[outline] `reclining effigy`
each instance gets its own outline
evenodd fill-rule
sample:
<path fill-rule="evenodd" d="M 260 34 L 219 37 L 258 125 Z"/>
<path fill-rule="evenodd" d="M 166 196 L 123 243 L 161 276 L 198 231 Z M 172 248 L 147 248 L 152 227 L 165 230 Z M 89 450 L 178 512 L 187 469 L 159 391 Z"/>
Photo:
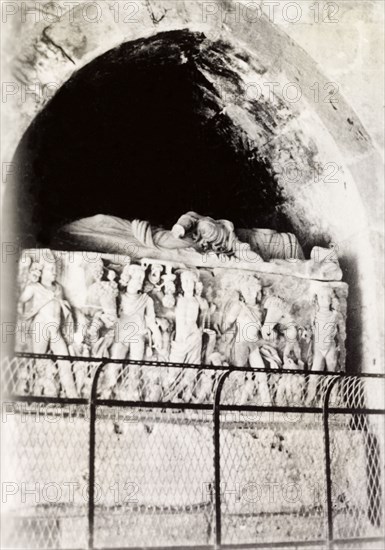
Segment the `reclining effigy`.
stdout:
<path fill-rule="evenodd" d="M 342 274 L 334 249 L 314 248 L 307 261 L 295 236 L 267 230 L 236 230 L 231 222 L 202 216 L 190 211 L 181 217 L 170 231 L 151 227 L 149 223 L 136 220 L 131 222 L 108 216 L 97 216 L 67 225 L 58 234 L 51 249 L 32 249 L 24 251 L 20 259 L 17 351 L 88 357 L 90 362 L 38 359 L 33 373 L 20 373 L 19 392 L 42 395 L 85 396 L 89 390 L 93 364 L 99 358 L 115 360 L 105 366 L 100 384 L 100 394 L 105 398 L 158 401 L 205 402 L 211 398 L 215 379 L 213 367 L 266 369 L 255 376 L 242 370 L 233 377 L 238 401 L 242 404 L 258 399 L 264 403 L 299 401 L 314 402 L 317 391 L 317 377 L 310 377 L 308 385 L 299 379 L 290 382 L 278 373 L 283 369 L 330 371 L 335 372 L 345 369 L 345 337 L 347 285 L 341 281 Z M 151 365 L 120 365 L 118 360 L 151 361 Z M 164 367 L 164 363 L 186 365 L 201 365 L 201 369 Z"/>

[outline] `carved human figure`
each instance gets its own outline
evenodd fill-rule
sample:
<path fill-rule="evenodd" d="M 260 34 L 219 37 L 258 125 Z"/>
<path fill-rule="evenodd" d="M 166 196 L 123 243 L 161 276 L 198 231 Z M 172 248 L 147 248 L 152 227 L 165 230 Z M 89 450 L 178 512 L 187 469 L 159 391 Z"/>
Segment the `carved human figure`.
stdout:
<path fill-rule="evenodd" d="M 116 318 L 116 300 L 118 293 L 118 286 L 115 280 L 116 274 L 112 269 L 108 270 L 107 275 L 107 281 L 103 280 L 104 272 L 104 265 L 102 260 L 100 260 L 93 265 L 92 274 L 95 282 L 89 287 L 87 294 L 87 306 L 85 307 L 100 309 L 111 314 Z"/>
<path fill-rule="evenodd" d="M 217 307 L 215 303 L 214 302 L 214 293 L 213 286 L 212 284 L 208 284 L 206 288 L 206 299 L 209 305 L 208 315 L 207 322 L 207 326 L 208 328 L 212 328 L 212 318 L 216 311 Z"/>
<path fill-rule="evenodd" d="M 195 295 L 197 300 L 199 304 L 200 312 L 200 317 L 199 324 L 203 329 L 208 328 L 208 324 L 209 304 L 207 300 L 202 296 L 203 290 L 203 283 L 198 279 L 195 284 Z"/>
<path fill-rule="evenodd" d="M 153 360 L 168 361 L 170 352 L 171 341 L 174 324 L 174 317 L 175 295 L 176 288 L 174 283 L 176 276 L 172 274 L 170 268 L 166 273 L 159 278 L 156 288 L 147 286 L 149 294 L 154 301 L 154 307 L 156 318 L 156 322 L 160 330 L 162 341 L 162 347 L 154 350 L 151 348 L 147 347 L 147 353 Z M 154 380 L 160 380 L 156 383 L 161 383 L 159 372 L 155 373 L 152 368 L 146 368 L 145 372 L 150 373 L 151 377 L 149 383 L 154 384 Z M 155 350 L 155 357 L 153 354 Z"/>
<path fill-rule="evenodd" d="M 98 357 L 109 357 L 109 348 L 112 344 L 114 336 L 114 328 L 117 318 L 117 308 L 118 286 L 115 281 L 116 273 L 112 270 L 108 270 L 107 281 L 103 281 L 104 269 L 104 265 L 101 259 L 93 265 L 93 276 L 95 280 L 88 290 L 87 295 L 87 303 L 84 309 L 90 316 L 90 320 L 87 333 L 91 356 Z"/>
<path fill-rule="evenodd" d="M 295 235 L 290 233 L 279 233 L 271 229 L 254 228 L 250 229 L 234 228 L 233 222 L 226 220 L 216 220 L 191 211 L 179 218 L 172 230 L 151 226 L 150 222 L 141 220 L 127 220 L 102 214 L 72 222 L 61 228 L 53 241 L 53 246 L 67 247 L 83 250 L 96 250 L 107 253 L 127 254 L 129 250 L 139 259 L 151 258 L 160 261 L 164 266 L 167 261 L 189 263 L 194 259 L 194 265 L 210 264 L 214 267 L 221 267 L 225 260 L 229 265 L 240 261 L 255 265 L 261 265 L 262 271 L 267 270 L 263 262 L 272 262 L 272 268 L 275 273 L 303 276 L 318 280 L 341 280 L 342 273 L 335 255 L 328 249 L 315 248 L 312 252 L 310 260 L 305 260 L 303 252 Z M 288 259 L 296 259 L 296 262 L 287 262 Z"/>
<path fill-rule="evenodd" d="M 159 263 L 151 263 L 149 271 L 147 277 L 148 282 L 154 287 L 160 287 L 161 283 L 161 275 L 163 271 L 163 265 Z"/>
<path fill-rule="evenodd" d="M 147 275 L 145 280 L 143 292 L 148 294 L 153 299 L 154 303 L 155 314 L 157 317 L 162 308 L 162 302 L 164 295 L 162 289 L 162 278 L 163 266 L 159 263 L 152 263 L 147 269 Z"/>
<path fill-rule="evenodd" d="M 261 353 L 262 345 L 272 356 L 276 351 L 263 340 L 261 335 L 262 321 L 262 315 L 263 311 L 261 306 L 262 290 L 262 286 L 260 280 L 253 276 L 242 276 L 238 283 L 239 295 L 239 299 L 231 304 L 227 309 L 226 315 L 223 326 L 223 337 L 226 341 L 226 353 L 230 364 L 239 367 L 265 368 Z M 263 403 L 271 403 L 271 399 L 269 387 L 267 381 L 267 375 L 259 372 L 256 378 L 256 383 Z M 245 376 L 238 376 L 238 386 L 242 386 L 245 382 Z"/>
<path fill-rule="evenodd" d="M 311 324 L 306 324 L 308 325 L 298 327 L 299 342 L 301 353 L 301 357 L 303 362 L 307 367 L 307 369 L 311 370 L 313 363 L 313 332 Z"/>
<path fill-rule="evenodd" d="M 90 266 L 93 283 L 88 287 L 84 306 L 76 311 L 77 326 L 72 347 L 73 355 L 88 357 L 109 357 L 109 349 L 113 343 L 115 331 L 115 325 L 117 318 L 117 306 L 118 286 L 115 280 L 116 274 L 114 270 L 108 269 L 107 274 L 107 280 L 103 280 L 105 270 L 103 260 L 99 259 Z M 73 366 L 78 393 L 83 396 L 88 391 L 87 389 L 90 384 L 90 364 L 83 361 L 76 361 Z"/>
<path fill-rule="evenodd" d="M 266 313 L 262 329 L 262 334 L 265 340 L 273 342 L 277 341 L 279 337 L 275 327 L 278 327 L 284 336 L 285 343 L 283 351 L 283 362 L 287 361 L 289 358 L 295 361 L 298 368 L 303 368 L 304 364 L 301 357 L 301 350 L 298 339 L 299 336 L 297 324 L 290 312 L 292 306 L 281 298 L 274 296 L 269 296 L 265 301 L 264 306 Z"/>
<path fill-rule="evenodd" d="M 266 310 L 264 324 L 262 328 L 262 334 L 265 339 L 278 344 L 280 338 L 284 340 L 283 355 L 283 368 L 291 370 L 296 369 L 304 369 L 305 364 L 302 358 L 301 347 L 299 342 L 300 332 L 297 324 L 291 313 L 291 304 L 279 297 L 273 296 L 269 296 L 266 300 L 264 306 Z M 278 374 L 273 377 L 273 381 L 276 386 L 276 401 L 278 405 L 299 403 L 302 400 L 304 391 L 303 382 L 303 377 L 292 375 Z"/>
<path fill-rule="evenodd" d="M 20 296 L 18 309 L 23 321 L 27 323 L 27 333 L 32 334 L 32 352 L 38 354 L 44 354 L 51 350 L 55 355 L 69 355 L 68 347 L 62 332 L 63 327 L 72 318 L 70 306 L 64 298 L 62 286 L 56 281 L 56 264 L 54 256 L 45 259 L 40 263 L 33 263 L 30 269 L 31 276 Z M 75 385 L 70 362 L 63 360 L 57 361 L 61 386 L 66 397 L 78 397 Z"/>
<path fill-rule="evenodd" d="M 188 212 L 179 218 L 179 219 L 172 229 L 172 233 L 174 237 L 179 239 L 190 236 L 198 252 L 205 253 L 212 252 L 216 254 L 230 257 L 233 256 L 239 260 L 248 261 L 262 261 L 262 259 L 256 252 L 252 251 L 249 244 L 240 241 L 236 235 L 233 223 L 227 220 L 215 220 L 210 217 L 201 215 L 194 212 Z"/>
<path fill-rule="evenodd" d="M 170 362 L 193 364 L 198 364 L 201 362 L 202 342 L 202 328 L 200 324 L 200 320 L 201 309 L 200 302 L 195 295 L 194 291 L 197 280 L 197 275 L 192 271 L 183 271 L 180 276 L 182 293 L 178 298 L 175 310 L 175 338 L 172 343 L 170 357 Z"/>
<path fill-rule="evenodd" d="M 162 361 L 168 361 L 169 357 L 171 341 L 171 335 L 173 330 L 174 322 L 175 290 L 176 291 L 175 282 L 176 277 L 171 271 L 170 267 L 166 265 L 166 273 L 160 276 L 160 272 L 156 288 L 148 294 L 153 298 L 155 308 L 156 322 L 160 330 L 162 341 L 162 346 L 160 349 L 156 349 L 156 359 Z"/>
<path fill-rule="evenodd" d="M 195 284 L 195 295 L 199 303 L 200 309 L 200 315 L 199 326 L 201 326 L 203 330 L 203 361 L 205 364 L 209 364 L 213 362 L 213 354 L 215 353 L 216 341 L 216 332 L 210 328 L 211 324 L 211 314 L 215 309 L 215 305 L 209 303 L 207 299 L 202 296 L 204 287 L 202 282 L 198 280 Z M 208 287 L 208 293 L 210 298 L 212 298 L 212 287 Z"/>
<path fill-rule="evenodd" d="M 265 366 L 261 355 L 260 348 L 263 343 L 261 334 L 263 310 L 261 306 L 262 288 L 260 280 L 253 276 L 245 276 L 239 277 L 238 284 L 238 299 L 229 303 L 224 310 L 224 318 L 222 324 L 222 329 L 223 339 L 227 344 L 227 355 L 231 364 L 241 367 L 249 365 L 254 368 L 262 368 Z"/>
<path fill-rule="evenodd" d="M 313 322 L 313 363 L 312 370 L 316 371 L 321 370 L 325 370 L 331 372 L 336 372 L 338 367 L 338 350 L 337 337 L 339 329 L 340 320 L 339 303 L 334 291 L 329 285 L 324 284 L 319 286 L 316 290 L 314 299 L 315 307 Z M 310 403 L 314 401 L 317 392 L 318 376 L 310 376 L 309 381 L 307 397 L 307 402 Z"/>
<path fill-rule="evenodd" d="M 162 350 L 158 350 L 157 354 L 154 358 L 154 350 L 152 346 L 152 342 L 150 338 L 146 347 L 145 355 L 153 360 L 168 360 L 169 337 L 168 326 L 168 321 L 162 319 L 163 312 L 164 308 L 163 303 L 164 298 L 162 274 L 164 269 L 162 264 L 144 259 L 141 263 L 146 270 L 146 274 L 143 291 L 149 295 L 153 301 L 156 320 L 158 326 L 162 337 Z M 148 373 L 150 378 L 147 382 L 153 385 L 159 376 L 157 369 L 149 367 L 144 370 L 144 374 Z"/>
<path fill-rule="evenodd" d="M 201 314 L 200 303 L 195 294 L 195 286 L 198 280 L 198 276 L 195 272 L 186 270 L 182 272 L 180 276 L 181 292 L 177 300 L 175 311 L 175 338 L 171 343 L 170 362 L 190 364 L 200 364 L 202 359 L 202 338 L 203 332 L 201 324 Z M 168 373 L 168 378 L 167 385 L 171 393 L 178 395 L 183 392 L 183 401 L 189 401 L 192 397 L 196 379 L 196 372 L 192 369 L 186 369 L 181 372 L 170 366 Z"/>
<path fill-rule="evenodd" d="M 336 341 L 339 325 L 339 321 L 338 300 L 332 288 L 327 285 L 323 285 L 317 291 L 315 295 L 315 312 L 313 324 L 314 337 L 313 352 L 313 370 L 321 370 L 324 368 L 328 371 L 335 372 L 337 368 L 338 350 Z"/>
<path fill-rule="evenodd" d="M 128 358 L 139 361 L 144 360 L 146 339 L 152 337 L 155 348 L 162 349 L 162 338 L 155 316 L 153 299 L 147 294 L 142 292 L 145 275 L 145 269 L 139 265 L 129 265 L 124 268 L 120 281 L 121 285 L 127 289 L 121 296 L 120 314 L 117 323 L 114 343 L 111 349 L 111 359 L 123 359 Z M 116 364 L 108 364 L 105 369 L 105 375 L 104 394 L 110 394 L 117 382 L 120 370 Z M 126 384 L 131 384 L 139 387 L 139 369 L 131 365 L 127 370 Z"/>
<path fill-rule="evenodd" d="M 162 300 L 162 303 L 164 307 L 169 309 L 174 307 L 176 302 L 175 295 L 176 289 L 175 282 L 176 276 L 171 273 L 162 276 L 164 296 Z"/>

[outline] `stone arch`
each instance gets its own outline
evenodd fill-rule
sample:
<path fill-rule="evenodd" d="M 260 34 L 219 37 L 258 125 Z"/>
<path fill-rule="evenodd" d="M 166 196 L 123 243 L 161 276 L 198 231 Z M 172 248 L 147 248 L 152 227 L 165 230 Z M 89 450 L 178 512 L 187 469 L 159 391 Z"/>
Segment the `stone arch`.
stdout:
<path fill-rule="evenodd" d="M 314 91 L 308 83 L 317 81 L 322 91 L 328 80 L 318 70 L 313 60 L 286 35 L 263 17 L 252 21 L 246 17 L 238 19 L 221 17 L 227 6 L 225 1 L 216 3 L 212 13 L 203 14 L 200 2 L 144 2 L 141 24 L 131 27 L 121 20 L 117 24 L 110 6 L 102 6 L 102 16 L 97 26 L 86 20 L 80 9 L 73 14 L 74 22 L 65 16 L 49 25 L 43 22 L 35 37 L 22 54 L 30 57 L 29 70 L 23 77 L 26 84 L 38 80 L 43 88 L 53 76 L 56 83 L 64 84 L 79 69 L 119 43 L 137 41 L 137 45 L 156 42 L 162 32 L 174 34 L 175 50 L 181 64 L 187 54 L 181 37 L 199 36 L 198 45 L 192 55 L 199 58 L 201 74 L 211 85 L 220 116 L 231 122 L 256 155 L 258 163 L 266 167 L 266 182 L 275 182 L 274 189 L 278 190 L 283 224 L 287 223 L 309 247 L 316 242 L 333 241 L 337 243 L 345 278 L 351 287 L 348 333 L 348 348 L 351 368 L 371 369 L 380 359 L 380 340 L 377 306 L 379 289 L 373 277 L 376 267 L 373 259 L 379 250 L 378 225 L 381 215 L 374 201 L 376 181 L 372 170 L 378 170 L 378 154 L 370 138 L 352 109 L 339 97 L 338 105 L 330 101 L 314 102 Z M 26 101 L 9 142 L 11 152 L 36 113 Z M 302 91 L 300 97 L 295 102 L 285 87 L 289 85 Z M 42 94 L 37 108 L 42 112 L 49 99 Z M 212 67 L 203 66 L 210 53 L 217 57 Z M 331 171 L 319 177 L 327 164 Z M 337 179 L 330 175 L 338 167 Z M 227 71 L 230 67 L 233 77 Z"/>

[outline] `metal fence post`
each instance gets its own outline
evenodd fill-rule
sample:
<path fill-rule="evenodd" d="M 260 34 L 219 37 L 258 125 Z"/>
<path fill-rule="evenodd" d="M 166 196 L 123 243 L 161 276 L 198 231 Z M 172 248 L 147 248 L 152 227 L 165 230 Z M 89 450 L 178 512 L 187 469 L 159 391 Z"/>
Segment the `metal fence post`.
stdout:
<path fill-rule="evenodd" d="M 92 383 L 89 404 L 90 421 L 89 428 L 89 465 L 88 488 L 88 548 L 91 550 L 94 548 L 94 526 L 95 504 L 95 454 L 96 420 L 96 405 L 98 381 L 104 365 L 104 362 L 97 367 Z"/>
<path fill-rule="evenodd" d="M 324 397 L 323 406 L 323 417 L 324 439 L 325 472 L 326 480 L 327 513 L 327 542 L 329 550 L 333 550 L 333 520 L 332 497 L 331 463 L 330 450 L 329 412 L 329 401 L 332 390 L 336 382 L 340 380 L 339 376 L 331 380 Z"/>
<path fill-rule="evenodd" d="M 214 397 L 213 422 L 214 459 L 214 477 L 215 515 L 215 524 L 216 528 L 215 533 L 215 546 L 218 550 L 221 546 L 221 500 L 221 492 L 220 485 L 221 481 L 220 462 L 220 406 L 222 389 L 225 381 L 232 371 L 230 370 L 225 372 L 220 376 Z"/>

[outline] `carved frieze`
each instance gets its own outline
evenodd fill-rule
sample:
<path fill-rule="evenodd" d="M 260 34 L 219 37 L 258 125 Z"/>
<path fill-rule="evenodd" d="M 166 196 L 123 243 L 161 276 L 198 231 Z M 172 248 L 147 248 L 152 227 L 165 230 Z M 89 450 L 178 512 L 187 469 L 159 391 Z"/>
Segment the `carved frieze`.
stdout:
<path fill-rule="evenodd" d="M 284 368 L 337 371 L 344 370 L 347 285 L 341 282 L 316 281 L 302 277 L 227 267 L 203 267 L 149 258 L 136 259 L 129 256 L 82 252 L 63 252 L 47 250 L 25 250 L 20 260 L 17 348 L 22 351 L 81 356 L 197 364 L 278 369 Z M 58 368 L 59 379 L 63 394 L 70 396 L 81 395 L 87 376 L 80 365 L 71 371 L 68 361 L 60 361 Z M 48 395 L 55 391 L 51 366 L 46 362 L 41 365 L 36 382 L 40 393 Z M 103 384 L 105 396 L 115 393 L 119 371 L 114 364 L 106 366 Z M 186 369 L 181 381 L 179 372 L 170 372 L 168 384 L 172 385 L 177 375 L 179 387 L 189 388 L 194 371 Z M 132 368 L 127 385 L 132 393 L 139 384 L 139 372 Z M 153 373 L 148 372 L 155 393 L 158 384 L 156 368 Z M 269 399 L 268 390 L 261 378 L 259 391 Z"/>

